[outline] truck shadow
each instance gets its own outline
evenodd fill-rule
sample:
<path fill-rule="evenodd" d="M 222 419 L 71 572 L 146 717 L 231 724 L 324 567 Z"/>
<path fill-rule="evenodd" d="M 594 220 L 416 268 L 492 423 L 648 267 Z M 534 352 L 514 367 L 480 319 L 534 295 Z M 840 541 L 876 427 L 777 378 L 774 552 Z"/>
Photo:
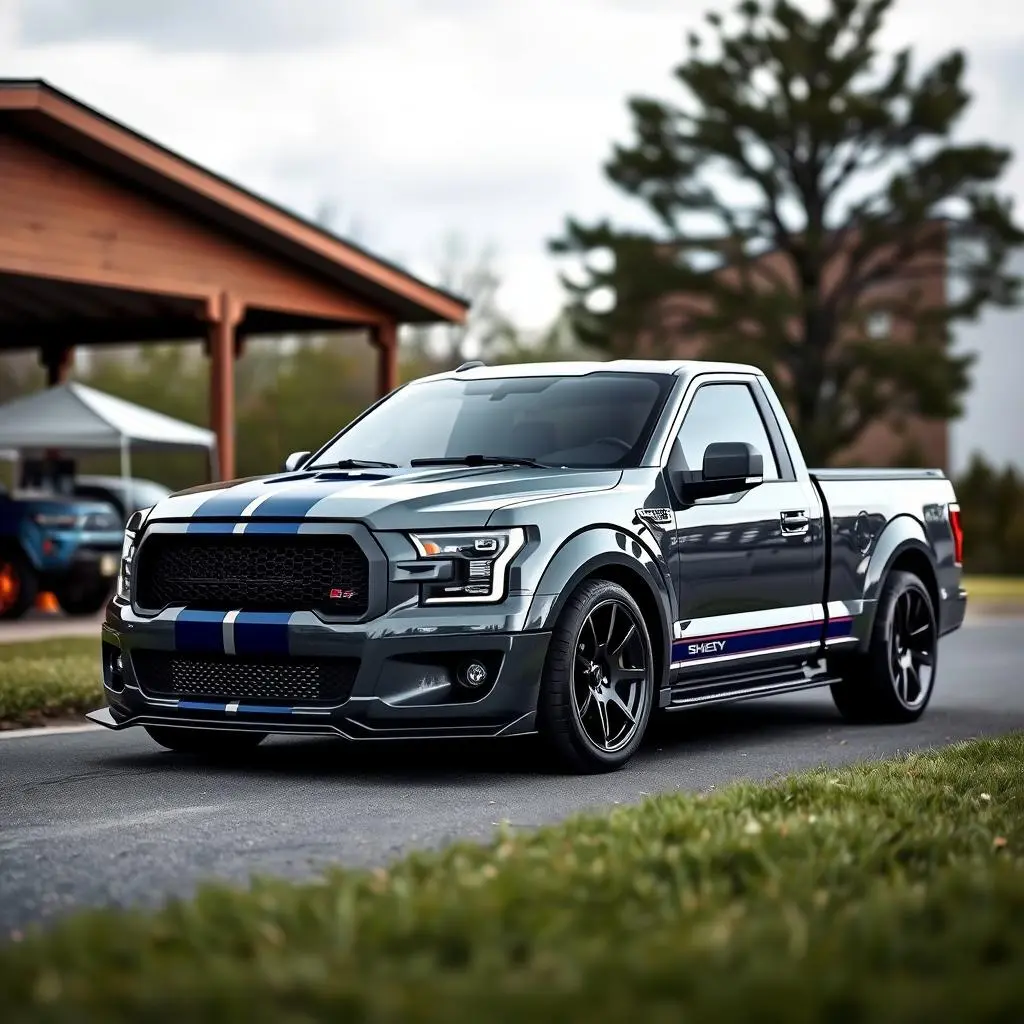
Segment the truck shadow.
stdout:
<path fill-rule="evenodd" d="M 119 767 L 152 769 L 155 762 L 180 768 L 298 778 L 352 778 L 417 784 L 510 776 L 566 777 L 549 766 L 543 748 L 535 737 L 498 740 L 391 740 L 357 744 L 328 738 L 274 737 L 250 754 L 230 759 L 174 754 L 156 748 L 111 759 Z M 623 772 L 704 756 L 707 752 L 814 736 L 845 728 L 830 702 L 762 700 L 658 715 L 649 727 L 643 745 Z"/>

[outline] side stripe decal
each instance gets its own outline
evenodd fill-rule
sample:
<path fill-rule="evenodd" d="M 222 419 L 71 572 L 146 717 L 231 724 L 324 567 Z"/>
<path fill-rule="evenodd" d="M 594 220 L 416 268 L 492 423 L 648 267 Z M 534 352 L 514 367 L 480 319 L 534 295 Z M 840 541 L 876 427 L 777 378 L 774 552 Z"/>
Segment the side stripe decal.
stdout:
<path fill-rule="evenodd" d="M 679 664 L 689 660 L 713 658 L 762 651 L 783 647 L 815 644 L 821 639 L 825 620 L 818 620 L 750 630 L 699 635 L 674 640 L 672 651 L 673 662 Z M 828 639 L 852 635 L 853 617 L 832 618 L 825 633 Z"/>

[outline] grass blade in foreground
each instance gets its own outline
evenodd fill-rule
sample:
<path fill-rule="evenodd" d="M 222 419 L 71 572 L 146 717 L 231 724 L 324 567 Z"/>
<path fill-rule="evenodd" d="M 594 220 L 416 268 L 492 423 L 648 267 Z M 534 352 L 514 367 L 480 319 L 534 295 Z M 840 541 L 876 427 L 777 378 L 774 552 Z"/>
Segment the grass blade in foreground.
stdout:
<path fill-rule="evenodd" d="M 89 913 L 0 949 L 0 1000 L 8 1021 L 105 1022 L 417 1021 L 660 1021 L 694 1020 L 778 1022 L 1019 1021 L 1024 1015 L 1024 737 L 1018 735 L 846 770 L 823 770 L 767 786 L 742 785 L 705 799 L 675 794 L 524 835 L 501 834 L 489 848 L 467 845 L 407 858 L 386 871 L 337 873 L 314 885 L 258 882 L 249 892 L 215 887 L 157 914 Z"/>

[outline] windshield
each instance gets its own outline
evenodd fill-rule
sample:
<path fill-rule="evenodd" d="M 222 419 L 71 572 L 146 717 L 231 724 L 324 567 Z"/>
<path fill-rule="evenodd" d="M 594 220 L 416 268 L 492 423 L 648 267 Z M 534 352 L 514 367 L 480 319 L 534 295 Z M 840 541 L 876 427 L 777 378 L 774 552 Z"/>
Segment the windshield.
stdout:
<path fill-rule="evenodd" d="M 350 459 L 409 465 L 413 460 L 458 458 L 466 455 L 507 456 L 551 465 L 584 468 L 617 468 L 636 464 L 645 447 L 674 381 L 669 375 L 601 371 L 579 376 L 528 376 L 471 380 L 448 378 L 408 384 L 353 424 L 313 459 L 309 466 L 322 468 Z"/>

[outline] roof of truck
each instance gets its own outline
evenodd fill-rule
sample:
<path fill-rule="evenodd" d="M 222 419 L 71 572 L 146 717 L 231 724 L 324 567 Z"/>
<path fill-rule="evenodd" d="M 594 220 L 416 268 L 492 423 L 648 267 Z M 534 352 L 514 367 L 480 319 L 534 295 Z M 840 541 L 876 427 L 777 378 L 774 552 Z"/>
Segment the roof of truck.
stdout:
<path fill-rule="evenodd" d="M 625 372 L 678 375 L 688 375 L 711 372 L 741 372 L 763 375 L 763 370 L 751 365 L 728 362 L 677 359 L 672 360 L 616 359 L 607 361 L 583 360 L 500 364 L 492 366 L 466 364 L 464 369 L 457 369 L 432 375 L 421 380 L 438 379 L 455 376 L 466 379 L 553 375 L 557 376 L 582 375 L 597 372 Z"/>

